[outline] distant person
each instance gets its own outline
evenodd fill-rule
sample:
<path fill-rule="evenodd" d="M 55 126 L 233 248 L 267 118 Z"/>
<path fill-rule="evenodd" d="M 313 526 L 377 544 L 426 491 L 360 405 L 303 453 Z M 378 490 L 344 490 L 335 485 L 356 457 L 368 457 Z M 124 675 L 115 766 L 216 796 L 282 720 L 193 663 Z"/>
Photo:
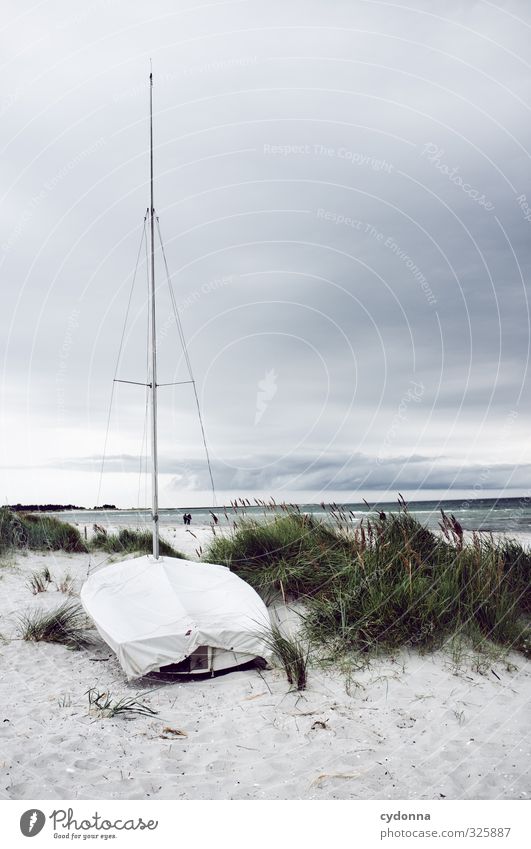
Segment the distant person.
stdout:
<path fill-rule="evenodd" d="M 184 514 L 183 515 L 183 522 L 186 526 L 188 523 L 188 514 L 186 513 Z"/>
<path fill-rule="evenodd" d="M 189 512 L 188 514 L 188 525 L 190 525 L 192 520 L 192 516 Z"/>

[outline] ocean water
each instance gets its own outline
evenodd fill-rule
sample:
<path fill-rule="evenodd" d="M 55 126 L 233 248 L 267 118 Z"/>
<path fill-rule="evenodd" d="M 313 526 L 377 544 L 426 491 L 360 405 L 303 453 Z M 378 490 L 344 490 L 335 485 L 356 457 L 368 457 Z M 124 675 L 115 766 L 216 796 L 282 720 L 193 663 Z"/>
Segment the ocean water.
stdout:
<path fill-rule="evenodd" d="M 465 530 L 501 532 L 508 534 L 531 533 L 531 497 L 512 498 L 429 501 L 408 501 L 409 511 L 427 527 L 435 530 L 438 526 L 441 507 L 447 514 L 453 514 Z M 66 511 L 54 515 L 67 521 L 84 525 L 127 525 L 133 527 L 148 527 L 150 523 L 150 511 L 140 509 L 124 509 L 108 511 Z M 210 523 L 213 519 L 209 508 L 191 507 L 176 509 L 163 509 L 159 511 L 161 526 L 174 526 L 183 525 L 183 513 L 188 512 L 192 515 L 191 527 Z M 255 506 L 239 507 L 237 511 L 232 508 L 214 508 L 221 526 L 231 523 L 234 519 L 245 515 L 257 518 L 272 516 L 274 511 Z M 357 520 L 374 515 L 380 510 L 387 512 L 396 512 L 398 506 L 395 502 L 371 505 L 371 509 L 362 503 L 345 503 L 340 505 L 343 510 L 352 512 Z M 317 504 L 299 504 L 301 512 L 311 514 L 318 518 L 326 519 L 330 509 Z M 278 507 L 276 513 L 282 513 Z"/>

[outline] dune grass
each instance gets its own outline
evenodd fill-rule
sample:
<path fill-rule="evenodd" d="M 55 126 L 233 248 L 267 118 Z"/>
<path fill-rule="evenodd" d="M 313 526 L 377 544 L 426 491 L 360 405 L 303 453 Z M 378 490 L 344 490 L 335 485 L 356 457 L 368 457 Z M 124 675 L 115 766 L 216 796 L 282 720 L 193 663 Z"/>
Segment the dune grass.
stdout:
<path fill-rule="evenodd" d="M 0 510 L 0 553 L 23 549 L 48 551 L 53 550 L 63 550 L 69 552 L 86 552 L 87 548 L 81 537 L 77 528 L 54 517 L 42 514 L 40 515 L 16 513 L 3 506 Z"/>
<path fill-rule="evenodd" d="M 35 642 L 41 641 L 59 643 L 71 648 L 82 648 L 92 644 L 92 639 L 87 633 L 87 619 L 82 607 L 78 602 L 70 600 L 64 602 L 54 610 L 46 611 L 39 609 L 23 613 L 19 618 L 19 631 L 24 640 Z"/>
<path fill-rule="evenodd" d="M 276 624 L 268 630 L 260 632 L 260 637 L 277 658 L 284 670 L 289 684 L 299 690 L 306 690 L 310 650 L 309 644 L 298 636 L 284 634 Z"/>
<path fill-rule="evenodd" d="M 390 649 L 406 646 L 437 648 L 453 635 L 476 641 L 489 640 L 500 645 L 513 647 L 529 655 L 531 599 L 531 554 L 515 542 L 475 533 L 470 543 L 464 543 L 463 531 L 453 517 L 442 514 L 440 536 L 421 525 L 400 501 L 398 512 L 365 522 L 359 527 L 341 511 L 332 513 L 330 524 L 290 511 L 263 524 L 246 518 L 238 522 L 230 537 L 215 537 L 206 555 L 207 561 L 224 563 L 263 594 L 280 591 L 286 599 L 304 599 L 304 628 L 309 640 L 337 655 L 349 650 L 368 651 L 379 647 Z"/>
<path fill-rule="evenodd" d="M 286 598 L 310 597 L 318 593 L 322 582 L 329 580 L 334 573 L 342 569 L 351 552 L 351 542 L 337 533 L 334 528 L 295 512 L 290 512 L 265 522 L 245 518 L 240 520 L 231 536 L 216 536 L 210 545 L 204 558 L 205 562 L 220 563 L 228 566 L 256 589 L 265 594 L 275 594 L 279 592 Z"/>
<path fill-rule="evenodd" d="M 105 532 L 101 532 L 96 533 L 91 542 L 91 547 L 110 553 L 130 554 L 139 553 L 152 553 L 153 548 L 152 535 L 150 531 L 140 531 L 128 528 L 120 530 L 119 534 L 109 534 Z M 170 556 L 185 559 L 185 555 L 173 548 L 173 546 L 162 539 L 159 542 L 160 555 Z"/>

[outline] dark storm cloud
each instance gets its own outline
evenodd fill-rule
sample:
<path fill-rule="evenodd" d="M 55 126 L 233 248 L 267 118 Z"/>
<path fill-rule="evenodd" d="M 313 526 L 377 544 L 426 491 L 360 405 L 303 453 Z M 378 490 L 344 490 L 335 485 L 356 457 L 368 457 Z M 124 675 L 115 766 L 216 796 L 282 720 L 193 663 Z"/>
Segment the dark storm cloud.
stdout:
<path fill-rule="evenodd" d="M 156 203 L 221 487 L 294 487 L 310 491 L 328 486 L 469 486 L 485 463 L 493 464 L 492 486 L 525 479 L 512 471 L 527 458 L 529 312 L 526 288 L 530 270 L 529 104 L 531 88 L 526 39 L 527 5 L 516 1 L 499 10 L 487 3 L 415 3 L 409 8 L 376 3 L 212 3 L 205 12 L 176 3 L 117 2 L 75 8 L 63 1 L 27 12 L 24 31 L 15 24 L 16 4 L 6 16 L 3 158 L 5 179 L 0 256 L 4 286 L 0 326 L 5 344 L 2 406 L 6 439 L 19 463 L 49 467 L 52 457 L 98 456 L 104 442 L 110 387 L 147 202 L 147 55 L 153 55 L 155 74 Z M 161 446 L 164 454 L 197 457 L 200 438 L 191 394 L 169 389 L 161 398 Z M 110 455 L 135 455 L 142 437 L 144 396 L 120 387 L 111 421 Z M 142 254 L 119 376 L 142 380 L 145 374 L 145 267 Z M 168 382 L 186 376 L 160 263 L 160 371 Z M 397 428 L 392 424 L 413 380 L 423 387 Z M 194 460 L 185 476 L 184 485 L 202 486 L 204 466 Z M 88 471 L 88 466 L 64 459 L 53 467 Z M 514 425 L 501 441 L 496 438 L 514 412 Z M 232 457 L 249 458 L 243 471 L 235 471 Z M 377 464 L 384 445 L 394 457 Z M 257 424 L 257 405 L 266 405 Z"/>
<path fill-rule="evenodd" d="M 529 481 L 531 464 L 460 465 L 444 457 L 432 458 L 414 455 L 389 457 L 385 458 L 358 454 L 346 458 L 342 456 L 322 457 L 298 456 L 284 457 L 280 463 L 275 455 L 255 454 L 249 469 L 249 457 L 232 458 L 221 464 L 214 464 L 215 481 L 219 489 L 228 492 L 271 492 L 299 490 L 302 482 L 309 491 L 322 492 L 328 489 L 347 492 L 362 490 L 389 490 L 443 489 L 450 488 L 475 491 L 527 488 Z M 204 458 L 177 460 L 161 458 L 159 467 L 161 474 L 173 476 L 169 486 L 173 490 L 208 490 L 209 484 Z M 138 457 L 119 455 L 107 457 L 105 466 L 108 472 L 138 475 L 139 469 Z M 63 469 L 79 472 L 99 470 L 100 456 L 59 461 Z"/>

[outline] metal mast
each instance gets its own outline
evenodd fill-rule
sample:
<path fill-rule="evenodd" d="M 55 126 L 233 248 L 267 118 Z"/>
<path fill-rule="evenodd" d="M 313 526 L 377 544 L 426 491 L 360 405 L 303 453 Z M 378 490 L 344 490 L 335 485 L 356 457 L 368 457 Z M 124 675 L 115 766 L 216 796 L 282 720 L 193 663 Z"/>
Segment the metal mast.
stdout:
<path fill-rule="evenodd" d="M 157 430 L 157 380 L 155 290 L 155 283 L 154 228 L 155 228 L 153 154 L 153 76 L 150 72 L 150 245 L 151 263 L 150 286 L 151 308 L 150 339 L 151 380 L 150 387 L 151 413 L 151 450 L 152 472 L 152 524 L 153 546 L 153 557 L 159 560 L 158 479 Z"/>

